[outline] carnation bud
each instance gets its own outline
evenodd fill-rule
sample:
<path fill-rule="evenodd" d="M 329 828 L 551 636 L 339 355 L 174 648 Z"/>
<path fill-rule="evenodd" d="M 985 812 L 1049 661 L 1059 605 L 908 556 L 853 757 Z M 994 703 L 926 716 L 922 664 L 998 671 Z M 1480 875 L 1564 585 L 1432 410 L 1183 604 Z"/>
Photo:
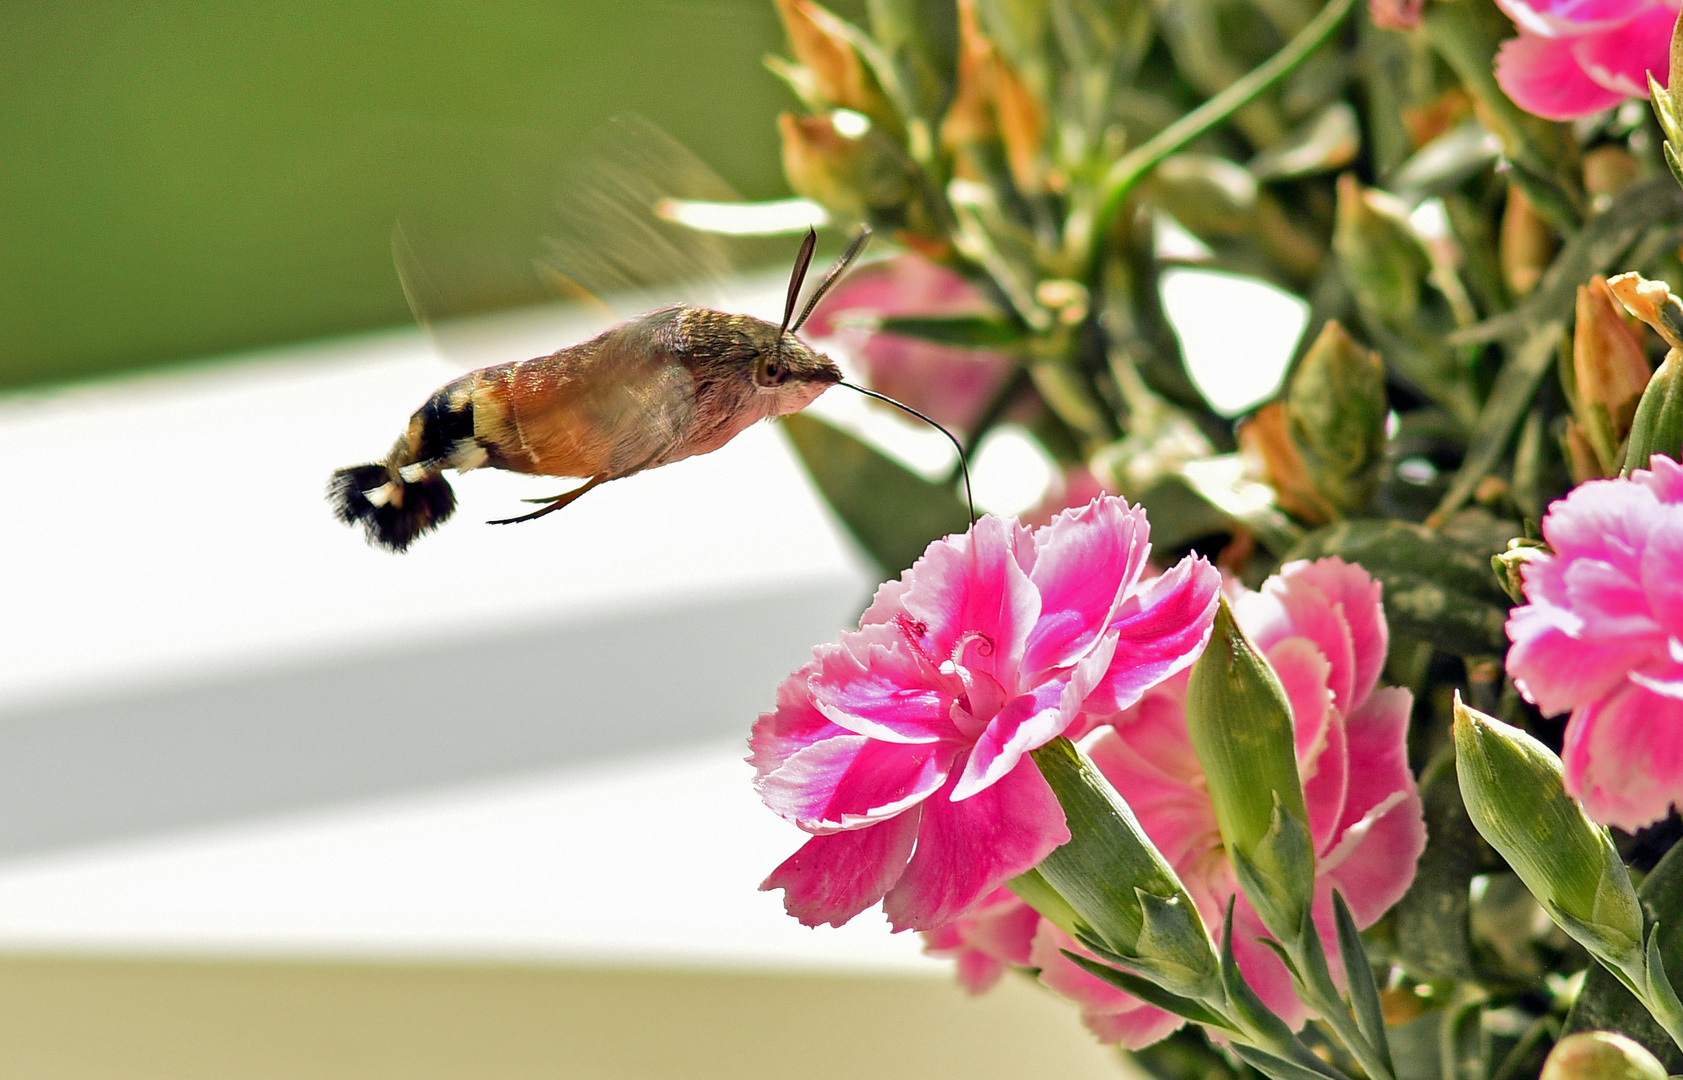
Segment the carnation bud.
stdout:
<path fill-rule="evenodd" d="M 1507 286 L 1514 296 L 1523 296 L 1534 288 L 1552 261 L 1556 245 L 1555 234 L 1520 186 L 1510 183 L 1501 223 L 1498 241 L 1500 266 Z"/>
<path fill-rule="evenodd" d="M 833 13 L 810 0 L 774 0 L 786 30 L 796 61 L 805 69 L 811 92 L 816 99 L 809 105 L 846 108 L 867 115 L 880 124 L 893 124 L 897 120 L 893 110 L 861 58 L 852 39 L 856 32 Z"/>
<path fill-rule="evenodd" d="M 1611 476 L 1617 471 L 1619 455 L 1651 372 L 1640 341 L 1627 325 L 1604 280 L 1598 276 L 1577 290 L 1573 354 L 1577 399 L 1574 403 L 1578 421 L 1601 463 L 1600 476 Z"/>
<path fill-rule="evenodd" d="M 1245 637 L 1225 600 L 1220 601 L 1208 645 L 1192 669 L 1186 697 L 1187 731 L 1205 776 L 1221 835 L 1245 892 L 1269 930 L 1284 941 L 1297 939 L 1314 892 L 1314 855 L 1307 827 L 1307 813 L 1296 761 L 1294 725 L 1289 701 L 1275 672 Z"/>
<path fill-rule="evenodd" d="M 1400 329 L 1409 326 L 1420 308 L 1421 285 L 1431 271 L 1430 260 L 1409 222 L 1407 208 L 1392 195 L 1372 189 L 1364 189 L 1352 174 L 1345 173 L 1338 178 L 1336 220 L 1333 243 L 1342 276 L 1361 307 L 1389 327 Z"/>
<path fill-rule="evenodd" d="M 1665 1080 L 1666 1070 L 1653 1054 L 1640 1044 L 1625 1035 L 1609 1031 L 1590 1031 L 1571 1034 L 1557 1042 L 1544 1063 L 1538 1080 Z"/>
<path fill-rule="evenodd" d="M 1291 438 L 1302 453 L 1311 483 L 1342 515 L 1352 515 L 1366 506 L 1376 492 L 1385 446 L 1387 407 L 1384 364 L 1377 353 L 1361 348 L 1336 320 L 1329 320 L 1302 360 L 1292 380 L 1287 397 Z"/>
<path fill-rule="evenodd" d="M 872 211 L 899 208 L 911 199 L 916 181 L 915 167 L 897 146 L 861 113 L 840 110 L 826 115 L 802 116 L 786 113 L 779 116 L 785 173 L 793 189 L 843 219 L 869 219 Z"/>
<path fill-rule="evenodd" d="M 1564 789 L 1561 759 L 1528 734 L 1464 705 L 1457 694 L 1454 706 L 1454 735 L 1458 780 L 1468 814 L 1481 835 L 1503 856 L 1555 922 L 1609 967 L 1645 982 L 1643 915 L 1634 887 L 1605 828 L 1595 825 Z"/>
<path fill-rule="evenodd" d="M 1276 505 L 1303 523 L 1316 526 L 1328 523 L 1338 516 L 1335 508 L 1315 487 L 1304 458 L 1290 434 L 1287 406 L 1284 402 L 1270 402 L 1260 408 L 1237 428 L 1238 445 L 1252 473 L 1273 488 Z"/>
<path fill-rule="evenodd" d="M 997 138 L 1004 144 L 1007 164 L 1018 190 L 1026 193 L 1043 191 L 1047 184 L 1042 150 L 1047 126 L 1046 112 L 1035 95 L 979 25 L 974 0 L 958 0 L 959 50 L 955 93 L 941 128 L 941 143 L 954 152 Z"/>
<path fill-rule="evenodd" d="M 1069 740 L 1060 737 L 1032 752 L 1033 759 L 1055 794 L 1065 815 L 1072 840 L 1054 850 L 1032 873 L 1012 882 L 1012 887 L 1026 901 L 1079 940 L 1089 928 L 1099 945 L 1173 992 L 1201 998 L 1217 978 L 1217 957 L 1195 904 L 1172 869 L 1149 840 L 1131 809 L 1089 758 Z M 1084 924 L 1068 926 L 1070 912 Z"/>
<path fill-rule="evenodd" d="M 1652 455 L 1662 454 L 1675 460 L 1683 457 L 1683 353 L 1673 348 L 1652 377 L 1638 405 L 1632 426 L 1623 469 L 1624 476 L 1636 469 L 1647 469 Z"/>
<path fill-rule="evenodd" d="M 1506 550 L 1490 558 L 1498 583 L 1517 605 L 1528 602 L 1523 590 L 1522 566 L 1546 560 L 1552 556 L 1552 551 L 1543 541 L 1526 538 L 1513 538 L 1508 541 Z"/>

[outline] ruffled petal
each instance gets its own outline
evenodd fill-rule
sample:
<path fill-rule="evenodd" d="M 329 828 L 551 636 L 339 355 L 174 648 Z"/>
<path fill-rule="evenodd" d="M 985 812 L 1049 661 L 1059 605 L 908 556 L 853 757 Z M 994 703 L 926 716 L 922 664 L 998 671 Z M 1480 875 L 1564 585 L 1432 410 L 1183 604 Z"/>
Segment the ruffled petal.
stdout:
<path fill-rule="evenodd" d="M 986 655 L 966 662 L 990 675 L 1011 694 L 1017 691 L 1017 670 L 1027 638 L 1040 615 L 1040 597 L 1029 576 L 1035 557 L 1033 535 L 1017 522 L 986 515 L 968 533 L 932 543 L 910 572 L 911 583 L 902 598 L 907 614 L 916 623 L 918 645 L 931 658 L 944 662 L 968 636 L 981 635 L 987 642 Z"/>
<path fill-rule="evenodd" d="M 1683 806 L 1683 702 L 1633 684 L 1627 684 L 1613 694 L 1575 710 L 1568 723 L 1563 751 L 1566 790 L 1582 802 L 1591 819 L 1632 832 L 1665 816 L 1673 805 Z"/>
<path fill-rule="evenodd" d="M 975 743 L 952 795 L 954 802 L 969 799 L 1015 769 L 1025 753 L 1044 744 L 1063 732 L 1073 714 L 1066 714 L 1060 707 L 1062 684 L 1054 682 L 1044 684 L 1033 694 L 1021 696 L 1012 701 L 989 721 Z"/>
<path fill-rule="evenodd" d="M 1660 502 L 1683 506 L 1683 465 L 1673 458 L 1663 455 L 1653 455 L 1647 469 L 1635 470 L 1629 479 L 1646 487 Z"/>
<path fill-rule="evenodd" d="M 1622 25 L 1577 38 L 1573 46 L 1573 55 L 1586 74 L 1596 83 L 1625 97 L 1647 99 L 1649 95 L 1647 79 L 1650 71 L 1663 87 L 1668 80 L 1671 31 L 1678 15 L 1676 7 L 1657 3 Z"/>
<path fill-rule="evenodd" d="M 1653 0 L 1498 0 L 1498 4 L 1522 30 L 1546 37 L 1572 37 L 1614 27 L 1627 21 L 1649 4 Z"/>
<path fill-rule="evenodd" d="M 950 786 L 922 803 L 916 850 L 903 875 L 885 897 L 884 908 L 895 929 L 925 929 L 955 920 L 1001 884 L 1038 864 L 1049 852 L 1070 839 L 1063 812 L 1050 788 L 1031 760 L 1023 762 L 993 785 L 961 803 L 950 801 Z"/>
<path fill-rule="evenodd" d="M 1609 641 L 1586 640 L 1581 636 L 1582 618 L 1567 609 L 1553 605 L 1533 603 L 1511 609 L 1505 629 L 1512 644 L 1505 664 L 1518 689 L 1547 715 L 1556 715 L 1611 692 L 1624 682 L 1626 673 L 1650 655 L 1651 647 L 1644 638 Z"/>
<path fill-rule="evenodd" d="M 1388 649 L 1388 628 L 1382 604 L 1383 586 L 1361 566 L 1333 556 L 1310 562 L 1298 563 L 1283 569 L 1282 573 L 1291 573 L 1313 584 L 1340 610 L 1352 644 L 1354 672 L 1349 693 L 1350 703 L 1340 706 L 1347 712 L 1361 704 L 1372 691 L 1383 668 Z"/>
<path fill-rule="evenodd" d="M 759 795 L 770 809 L 809 832 L 820 833 L 857 829 L 902 813 L 943 786 L 956 749 L 949 745 L 888 743 L 853 734 L 843 734 L 797 751 L 772 772 L 755 782 Z"/>
<path fill-rule="evenodd" d="M 777 690 L 777 705 L 774 711 L 762 714 L 754 724 L 749 741 L 751 754 L 747 760 L 754 766 L 757 776 L 762 777 L 774 770 L 799 750 L 846 731 L 823 716 L 813 704 L 807 689 L 807 677 L 817 669 L 811 664 L 784 680 Z"/>
<path fill-rule="evenodd" d="M 855 733 L 897 743 L 927 743 L 950 737 L 955 733 L 948 714 L 953 697 L 949 689 L 936 687 L 937 680 L 929 662 L 887 633 L 878 633 L 872 641 L 863 631 L 843 637 L 843 643 L 822 645 L 815 650 L 816 671 L 808 678 L 808 688 L 817 710 L 835 724 Z M 886 632 L 886 625 L 866 629 Z"/>
<path fill-rule="evenodd" d="M 1279 642 L 1294 637 L 1310 639 L 1328 661 L 1327 685 L 1339 710 L 1353 709 L 1353 693 L 1356 682 L 1354 638 L 1339 605 L 1305 573 L 1309 563 L 1290 563 L 1276 576 L 1269 579 L 1259 593 L 1241 595 L 1234 604 L 1235 618 L 1257 649 L 1266 654 Z"/>
<path fill-rule="evenodd" d="M 1095 729 L 1078 744 L 1108 781 L 1124 796 L 1150 840 L 1169 863 L 1178 869 L 1198 862 L 1221 850 L 1219 827 L 1201 772 L 1175 775 L 1164 771 L 1146 758 L 1139 748 L 1156 746 L 1149 728 L 1131 725 L 1124 731 L 1108 726 Z M 1183 713 L 1175 740 L 1186 742 Z"/>
<path fill-rule="evenodd" d="M 1149 527 L 1143 510 L 1111 497 L 1064 511 L 1034 534 L 1036 556 L 1031 578 L 1041 598 L 1040 616 L 1027 641 L 1022 667 L 1026 675 L 1068 666 L 1090 649 L 1116 615 L 1125 595 L 1134 587 L 1147 563 Z"/>
<path fill-rule="evenodd" d="M 1192 664 L 1208 639 L 1221 587 L 1220 572 L 1200 557 L 1191 555 L 1129 597 L 1113 627 L 1117 633 L 1117 647 L 1110 666 L 1087 700 L 1087 710 L 1100 715 L 1119 712 L 1136 702 L 1147 689 Z"/>
<path fill-rule="evenodd" d="M 1343 893 L 1359 926 L 1366 927 L 1397 902 L 1412 883 L 1426 837 L 1422 806 L 1417 786 L 1407 763 L 1406 738 L 1413 697 L 1403 688 L 1384 688 L 1375 692 L 1359 711 L 1345 719 L 1350 767 L 1346 804 L 1337 829 L 1333 848 L 1322 853 L 1323 876 Z"/>
<path fill-rule="evenodd" d="M 877 902 L 902 877 L 917 837 L 919 812 L 915 809 L 871 827 L 814 837 L 771 873 L 760 886 L 761 891 L 785 889 L 785 910 L 807 927 L 827 924 L 838 927 Z"/>
<path fill-rule="evenodd" d="M 1641 557 L 1640 578 L 1646 606 L 1671 640 L 1683 641 L 1683 506 L 1665 505 L 1657 510 L 1654 526 Z"/>
<path fill-rule="evenodd" d="M 1502 42 L 1495 60 L 1496 80 L 1505 93 L 1524 110 L 1538 116 L 1555 120 L 1570 120 L 1609 108 L 1623 100 L 1624 96 L 1597 83 L 1586 74 L 1573 55 L 1571 38 L 1549 38 L 1522 31 L 1520 37 Z"/>

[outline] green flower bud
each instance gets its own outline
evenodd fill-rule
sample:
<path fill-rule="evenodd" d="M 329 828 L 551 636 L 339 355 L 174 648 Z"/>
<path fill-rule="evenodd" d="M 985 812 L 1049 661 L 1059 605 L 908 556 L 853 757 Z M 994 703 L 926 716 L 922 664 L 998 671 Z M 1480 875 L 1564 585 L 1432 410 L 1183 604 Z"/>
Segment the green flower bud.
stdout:
<path fill-rule="evenodd" d="M 1544 1064 L 1538 1080 L 1664 1080 L 1667 1071 L 1649 1050 L 1625 1035 L 1609 1031 L 1590 1031 L 1568 1035 L 1554 1046 Z"/>
<path fill-rule="evenodd" d="M 877 213 L 901 209 L 916 194 L 917 178 L 916 169 L 901 149 L 863 114 L 846 110 L 837 110 L 829 114 L 801 117 L 787 112 L 778 117 L 783 144 L 783 165 L 791 187 L 799 194 L 812 199 L 843 220 L 874 220 Z"/>
<path fill-rule="evenodd" d="M 1482 836 L 1503 856 L 1555 921 L 1611 969 L 1646 985 L 1642 911 L 1632 882 L 1606 830 L 1590 821 L 1563 788 L 1561 762 L 1549 749 L 1524 732 L 1465 706 L 1457 696 L 1454 707 L 1454 735 L 1458 778 L 1467 812 Z"/>
<path fill-rule="evenodd" d="M 1308 839 L 1306 806 L 1296 763 L 1294 728 L 1289 702 L 1274 670 L 1244 636 L 1224 599 L 1218 607 L 1209 644 L 1192 669 L 1185 703 L 1190 741 L 1203 769 L 1224 844 L 1240 876 L 1240 882 L 1268 929 L 1283 941 L 1295 940 L 1301 932 L 1314 887 L 1314 853 Z"/>
<path fill-rule="evenodd" d="M 1218 960 L 1199 913 L 1183 884 L 1143 831 L 1131 809 L 1089 759 L 1068 740 L 1059 737 L 1031 754 L 1062 806 L 1072 838 L 1049 855 L 1032 873 L 1010 883 L 1017 894 L 1073 936 L 1092 938 L 1132 968 L 1175 993 L 1196 998 L 1204 996 L 1218 978 Z M 1071 912 L 1083 925 L 1069 925 Z"/>
<path fill-rule="evenodd" d="M 1647 468 L 1652 455 L 1658 453 L 1676 459 L 1683 458 L 1683 352 L 1673 348 L 1650 380 L 1637 406 L 1624 461 L 1624 474 L 1628 475 L 1634 469 Z"/>
<path fill-rule="evenodd" d="M 1388 328 L 1406 330 L 1420 308 L 1422 284 L 1431 271 L 1430 260 L 1409 221 L 1406 207 L 1385 192 L 1363 188 L 1352 174 L 1343 174 L 1338 178 L 1336 219 L 1333 244 L 1343 279 L 1362 309 Z"/>
<path fill-rule="evenodd" d="M 1544 542 L 1521 537 L 1510 539 L 1504 552 L 1491 556 L 1491 563 L 1499 585 L 1517 605 L 1527 603 L 1523 590 L 1521 568 L 1526 564 L 1549 558 L 1552 552 Z"/>
<path fill-rule="evenodd" d="M 1662 86 L 1650 71 L 1648 78 L 1652 106 L 1665 137 L 1664 156 L 1676 179 L 1683 184 L 1683 124 L 1683 39 L 1683 19 L 1674 27 L 1669 56 L 1669 80 L 1667 86 Z"/>
<path fill-rule="evenodd" d="M 1307 472 L 1316 489 L 1344 516 L 1353 515 L 1367 505 L 1377 490 L 1384 452 L 1387 411 L 1384 364 L 1377 353 L 1361 348 L 1336 321 L 1328 321 L 1295 372 L 1287 396 L 1291 437 L 1302 454 Z"/>

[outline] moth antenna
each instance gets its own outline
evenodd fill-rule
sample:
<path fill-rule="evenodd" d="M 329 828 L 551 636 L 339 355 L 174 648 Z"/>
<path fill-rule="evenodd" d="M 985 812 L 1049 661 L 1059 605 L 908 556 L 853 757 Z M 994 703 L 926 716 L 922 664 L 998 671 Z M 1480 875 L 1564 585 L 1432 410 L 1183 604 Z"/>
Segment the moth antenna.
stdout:
<path fill-rule="evenodd" d="M 787 294 L 785 310 L 779 333 L 779 340 L 790 327 L 790 323 L 815 250 L 817 239 L 815 229 L 810 227 L 802 241 L 792 272 Z"/>
<path fill-rule="evenodd" d="M 860 231 L 843 254 L 826 274 L 804 306 L 798 319 L 795 320 L 791 329 L 798 332 L 810 316 L 817 304 L 865 248 L 871 236 L 870 227 L 861 227 Z M 810 228 L 808 238 L 815 238 Z"/>
<path fill-rule="evenodd" d="M 889 396 L 843 380 L 837 384 L 898 408 L 935 428 L 943 434 L 953 445 L 958 454 L 965 487 L 967 506 L 972 527 L 976 523 L 977 517 L 975 510 L 966 453 L 961 443 L 948 429 L 921 412 Z M 855 246 L 862 246 L 863 235 L 860 240 L 856 240 Z"/>

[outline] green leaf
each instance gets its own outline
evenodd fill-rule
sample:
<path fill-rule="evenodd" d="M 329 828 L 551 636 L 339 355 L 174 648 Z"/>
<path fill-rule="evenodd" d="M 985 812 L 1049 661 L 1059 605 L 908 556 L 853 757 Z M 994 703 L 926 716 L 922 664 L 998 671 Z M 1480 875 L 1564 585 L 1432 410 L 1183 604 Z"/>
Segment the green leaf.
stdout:
<path fill-rule="evenodd" d="M 1606 273 L 1634 242 L 1654 225 L 1683 216 L 1683 192 L 1669 176 L 1656 176 L 1625 189 L 1606 211 L 1589 220 L 1565 245 L 1535 290 L 1519 308 L 1452 336 L 1451 341 L 1468 342 L 1510 338 L 1508 353 L 1487 400 L 1462 463 L 1433 517 L 1440 518 L 1460 507 L 1500 462 L 1522 417 L 1529 411 L 1542 377 L 1555 362 L 1558 343 L 1573 309 L 1576 289 L 1593 275 Z M 1434 10 L 1455 6 L 1438 4 Z"/>
<path fill-rule="evenodd" d="M 1463 806 L 1453 756 L 1447 753 L 1427 768 L 1420 781 L 1427 840 L 1412 885 L 1394 910 L 1394 922 L 1399 958 L 1406 972 L 1420 981 L 1471 978 L 1475 973 L 1469 928 L 1469 891 L 1474 877 L 1502 865 L 1477 831 Z"/>
<path fill-rule="evenodd" d="M 1599 965 L 1591 965 L 1575 1004 L 1566 1019 L 1564 1031 L 1615 1030 L 1627 1035 L 1653 1052 L 1670 1074 L 1683 1073 L 1683 1051 L 1616 977 Z M 1659 922 L 1652 932 L 1658 940 L 1658 952 L 1673 983 L 1683 982 L 1683 844 L 1675 845 L 1643 881 L 1637 893 L 1647 918 Z"/>
<path fill-rule="evenodd" d="M 1340 954 L 1346 975 L 1351 1007 L 1359 1029 L 1376 1051 L 1389 1071 L 1395 1076 L 1395 1069 L 1386 1034 L 1378 987 L 1357 927 L 1341 894 L 1335 889 L 1332 893 Z"/>
<path fill-rule="evenodd" d="M 1326 1080 L 1325 1074 L 1254 1048 L 1242 1044 L 1234 1043 L 1232 1047 L 1233 1052 L 1244 1061 L 1273 1080 Z"/>
<path fill-rule="evenodd" d="M 1503 628 L 1510 603 L 1491 573 L 1489 557 L 1501 549 L 1459 542 L 1427 528 L 1400 521 L 1362 520 L 1336 523 L 1312 533 L 1286 555 L 1286 559 L 1312 559 L 1333 555 L 1360 564 L 1384 584 L 1383 602 L 1391 633 L 1432 643 L 1443 650 L 1466 656 L 1502 654 L 1507 644 Z"/>
<path fill-rule="evenodd" d="M 784 427 L 809 474 L 845 526 L 889 578 L 911 566 L 933 540 L 968 528 L 969 516 L 964 502 L 949 486 L 928 481 L 852 435 L 815 418 L 798 413 L 784 418 Z"/>
<path fill-rule="evenodd" d="M 1061 950 L 1068 959 L 1097 978 L 1152 1005 L 1195 1022 L 1231 1030 L 1221 1018 L 1196 1001 L 1169 992 L 1148 979 L 1092 959 L 1070 950 Z"/>
<path fill-rule="evenodd" d="M 1014 345 L 1027 339 L 1028 333 L 1026 329 L 1006 319 L 976 315 L 942 317 L 884 317 L 876 324 L 879 332 L 951 346 L 982 349 Z"/>

